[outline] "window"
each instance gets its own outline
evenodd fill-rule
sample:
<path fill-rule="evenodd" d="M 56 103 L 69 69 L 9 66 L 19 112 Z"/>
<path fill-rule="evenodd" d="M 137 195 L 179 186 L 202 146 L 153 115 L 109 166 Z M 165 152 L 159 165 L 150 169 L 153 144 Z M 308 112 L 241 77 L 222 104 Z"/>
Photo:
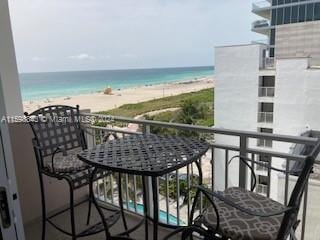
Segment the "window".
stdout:
<path fill-rule="evenodd" d="M 306 16 L 306 5 L 300 5 L 299 8 L 299 22 L 305 22 Z"/>
<path fill-rule="evenodd" d="M 313 20 L 314 10 L 314 4 L 307 4 L 307 10 L 306 19 L 307 21 L 311 21 Z"/>
<path fill-rule="evenodd" d="M 291 13 L 291 7 L 286 7 L 284 13 L 284 24 L 286 24 L 290 23 Z"/>
<path fill-rule="evenodd" d="M 271 29 L 270 40 L 270 45 L 275 45 L 275 29 Z M 274 57 L 272 56 L 270 55 L 270 57 Z"/>
<path fill-rule="evenodd" d="M 291 3 L 291 0 L 285 0 L 286 5 L 287 3 Z"/>
<path fill-rule="evenodd" d="M 276 25 L 276 9 L 273 9 L 272 12 L 272 17 L 271 24 L 272 26 Z"/>
<path fill-rule="evenodd" d="M 264 102 L 260 104 L 260 111 L 263 112 L 268 112 L 272 113 L 274 108 L 274 104 L 272 103 L 268 103 Z"/>
<path fill-rule="evenodd" d="M 314 20 L 320 20 L 320 3 L 315 3 L 314 14 Z"/>
<path fill-rule="evenodd" d="M 278 5 L 284 4 L 284 0 L 278 0 Z"/>
<path fill-rule="evenodd" d="M 298 21 L 298 6 L 293 6 L 292 8 L 291 19 L 291 23 L 297 23 Z"/>
<path fill-rule="evenodd" d="M 275 49 L 274 48 L 270 48 L 270 57 L 274 57 L 275 55 Z"/>
<path fill-rule="evenodd" d="M 283 24 L 284 12 L 284 8 L 280 8 L 278 9 L 277 10 L 277 25 L 279 25 Z"/>

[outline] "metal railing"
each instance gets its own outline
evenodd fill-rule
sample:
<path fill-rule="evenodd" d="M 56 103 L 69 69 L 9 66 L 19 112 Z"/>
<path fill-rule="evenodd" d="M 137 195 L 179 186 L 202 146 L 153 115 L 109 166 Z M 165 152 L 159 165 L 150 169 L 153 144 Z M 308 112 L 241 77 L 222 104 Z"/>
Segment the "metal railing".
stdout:
<path fill-rule="evenodd" d="M 273 112 L 258 112 L 258 122 L 261 123 L 273 123 Z"/>
<path fill-rule="evenodd" d="M 275 87 L 259 87 L 259 97 L 274 97 L 275 95 Z"/>
<path fill-rule="evenodd" d="M 203 183 L 213 190 L 222 190 L 231 186 L 231 182 L 236 182 L 238 179 L 240 187 L 248 187 L 252 186 L 252 180 L 244 164 L 240 164 L 236 167 L 228 164 L 231 157 L 235 155 L 241 155 L 248 156 L 253 159 L 259 159 L 259 157 L 266 156 L 270 157 L 270 166 L 275 161 L 280 161 L 285 164 L 285 168 L 289 168 L 289 161 L 304 161 L 306 156 L 289 153 L 285 151 L 277 151 L 261 149 L 254 146 L 251 141 L 257 139 L 286 143 L 290 145 L 294 144 L 313 145 L 317 139 L 306 137 L 298 137 L 246 131 L 239 131 L 182 124 L 170 123 L 166 123 L 157 121 L 141 120 L 122 117 L 113 117 L 96 114 L 86 114 L 86 116 L 92 118 L 92 122 L 107 121 L 104 127 L 100 127 L 92 125 L 86 125 L 87 131 L 87 138 L 89 147 L 102 142 L 115 136 L 122 137 L 131 134 L 148 134 L 161 129 L 172 130 L 169 134 L 183 134 L 190 133 L 190 136 L 205 139 L 210 143 L 210 148 L 200 161 L 203 171 Z M 159 183 L 160 219 L 162 222 L 179 225 L 187 225 L 192 201 L 190 194 L 186 194 L 186 190 L 198 182 L 196 180 L 199 175 L 196 167 L 191 165 L 173 173 L 159 178 Z M 141 186 L 142 180 L 140 176 L 125 175 L 123 182 L 123 192 L 125 207 L 128 211 L 134 212 L 138 214 L 142 214 L 143 206 Z M 114 205 L 118 205 L 118 196 L 115 176 L 110 176 L 96 183 L 96 188 L 97 195 L 102 200 Z M 291 180 L 289 174 L 285 174 L 284 193 L 283 199 L 276 199 L 286 204 L 290 196 L 289 179 Z M 277 189 L 277 187 L 271 183 L 271 174 L 269 169 L 267 176 L 269 180 L 267 188 L 259 189 L 269 197 L 274 195 L 273 188 Z M 301 235 L 300 239 L 303 240 L 305 235 L 305 226 L 308 204 L 304 203 L 302 209 L 302 214 Z M 197 211 L 201 211 L 205 202 L 201 201 Z M 218 169 L 222 166 L 224 166 L 224 170 Z M 305 194 L 305 201 L 307 201 L 307 194 Z M 255 164 L 251 164 L 255 170 Z M 234 180 L 230 182 L 229 177 Z M 134 132 L 129 129 L 136 129 Z M 227 141 L 222 139 L 227 137 Z M 131 126 L 127 127 L 129 123 Z"/>
<path fill-rule="evenodd" d="M 257 184 L 257 187 L 256 192 L 263 195 L 267 195 L 268 191 L 268 186 L 263 184 Z"/>
<path fill-rule="evenodd" d="M 252 28 L 255 29 L 269 27 L 270 25 L 269 21 L 264 19 L 262 20 L 257 20 L 252 23 Z"/>
<path fill-rule="evenodd" d="M 260 139 L 258 139 L 257 142 L 257 146 L 262 147 L 272 148 L 272 140 Z"/>
<path fill-rule="evenodd" d="M 271 69 L 271 70 L 275 69 L 275 58 L 273 57 L 266 57 L 264 58 L 263 59 L 263 64 L 262 69 Z"/>

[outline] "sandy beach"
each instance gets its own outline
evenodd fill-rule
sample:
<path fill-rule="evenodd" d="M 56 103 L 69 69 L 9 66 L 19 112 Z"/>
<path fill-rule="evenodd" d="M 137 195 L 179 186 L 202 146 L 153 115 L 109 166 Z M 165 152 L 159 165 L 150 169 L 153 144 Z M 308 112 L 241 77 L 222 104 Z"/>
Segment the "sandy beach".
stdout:
<path fill-rule="evenodd" d="M 146 86 L 127 89 L 119 90 L 114 90 L 110 96 L 103 93 L 103 89 L 99 92 L 91 94 L 79 95 L 65 97 L 53 98 L 36 101 L 24 101 L 23 104 L 25 111 L 31 112 L 41 107 L 49 105 L 80 105 L 80 109 L 89 109 L 94 112 L 112 109 L 120 106 L 124 104 L 141 102 L 163 97 L 177 95 L 182 93 L 186 93 L 214 87 L 214 78 L 203 78 L 201 79 L 175 83 L 166 84 L 150 86 Z"/>

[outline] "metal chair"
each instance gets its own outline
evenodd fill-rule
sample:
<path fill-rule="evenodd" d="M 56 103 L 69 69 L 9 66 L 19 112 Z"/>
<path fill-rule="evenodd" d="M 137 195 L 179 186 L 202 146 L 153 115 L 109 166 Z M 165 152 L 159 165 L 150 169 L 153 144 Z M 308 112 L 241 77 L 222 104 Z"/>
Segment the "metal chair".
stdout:
<path fill-rule="evenodd" d="M 91 184 L 89 184 L 92 168 L 88 165 L 78 159 L 77 154 L 82 150 L 87 148 L 87 143 L 85 138 L 84 131 L 81 127 L 80 120 L 79 106 L 74 107 L 57 105 L 44 107 L 37 110 L 30 114 L 26 112 L 25 115 L 30 125 L 34 135 L 32 142 L 37 162 L 37 166 L 40 183 L 42 207 L 42 239 L 44 240 L 46 235 L 46 224 L 47 222 L 66 235 L 70 236 L 74 239 L 95 234 L 103 231 L 102 222 L 90 227 L 78 233 L 76 232 L 74 211 L 75 207 L 83 203 L 88 202 L 87 226 L 90 224 L 91 209 L 94 195 L 89 194 L 89 198 L 75 204 L 74 197 L 74 191 L 89 185 L 90 192 L 91 194 Z M 50 216 L 47 216 L 45 195 L 43 179 L 43 175 L 60 180 L 65 180 L 69 186 L 70 190 L 70 198 L 69 207 L 58 212 Z M 70 211 L 71 223 L 71 232 L 64 229 L 53 222 L 52 219 L 67 211 Z M 112 209 L 104 208 L 113 212 L 106 220 L 110 228 L 118 219 L 121 213 Z M 101 179 L 110 174 L 110 172 L 100 170 L 93 176 L 95 180 Z"/>
<path fill-rule="evenodd" d="M 168 239 L 177 233 L 182 232 L 182 239 L 192 238 L 193 233 L 197 233 L 201 235 L 206 239 L 257 240 L 284 240 L 289 238 L 293 240 L 298 238 L 295 237 L 295 231 L 299 223 L 298 216 L 301 200 L 316 158 L 320 151 L 320 139 L 312 150 L 311 154 L 307 156 L 302 169 L 298 177 L 290 197 L 288 205 L 286 206 L 271 199 L 253 192 L 256 185 L 256 177 L 253 169 L 249 162 L 261 165 L 271 170 L 288 174 L 292 174 L 290 171 L 275 168 L 267 164 L 256 161 L 243 156 L 235 156 L 229 162 L 237 158 L 245 164 L 250 169 L 253 179 L 253 184 L 250 191 L 237 187 L 228 188 L 221 192 L 213 191 L 202 186 L 196 186 L 197 190 L 191 211 L 191 215 L 189 220 L 192 225 L 177 230 L 168 235 L 165 239 Z M 195 208 L 200 197 L 201 193 L 208 199 L 211 206 L 205 209 L 199 216 L 194 219 Z M 296 175 L 296 170 L 292 173 Z"/>

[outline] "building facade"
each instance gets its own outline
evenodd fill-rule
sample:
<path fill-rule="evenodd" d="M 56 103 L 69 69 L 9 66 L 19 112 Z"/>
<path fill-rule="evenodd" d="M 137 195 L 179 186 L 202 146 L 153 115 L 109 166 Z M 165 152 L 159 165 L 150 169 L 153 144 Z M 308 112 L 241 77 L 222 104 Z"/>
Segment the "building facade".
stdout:
<path fill-rule="evenodd" d="M 265 36 L 265 41 L 245 45 L 217 47 L 215 53 L 216 76 L 215 97 L 215 122 L 217 127 L 244 130 L 250 130 L 268 133 L 300 135 L 310 130 L 320 130 L 320 121 L 314 121 L 320 118 L 320 102 L 320 46 L 320 0 L 269 0 L 253 4 L 252 12 L 262 18 L 253 23 L 252 30 Z M 279 181 L 278 174 L 268 176 L 268 171 L 260 166 L 256 166 L 258 184 L 256 189 L 259 193 L 268 194 L 274 199 L 283 194 L 278 191 Z M 250 147 L 274 150 L 291 151 L 294 146 L 262 139 L 257 140 L 253 139 L 249 143 Z M 273 159 L 263 156 L 258 156 L 256 160 L 271 163 L 274 167 L 284 168 L 284 161 L 279 159 Z M 222 144 L 229 144 L 232 140 L 235 144 L 239 139 L 227 139 L 217 136 L 216 141 Z M 219 178 L 225 167 L 222 163 L 216 163 L 216 172 L 220 174 Z M 237 184 L 237 174 L 231 174 L 230 185 Z M 215 179 L 219 189 L 224 187 L 219 179 Z M 214 156 L 225 158 L 217 150 Z"/>

